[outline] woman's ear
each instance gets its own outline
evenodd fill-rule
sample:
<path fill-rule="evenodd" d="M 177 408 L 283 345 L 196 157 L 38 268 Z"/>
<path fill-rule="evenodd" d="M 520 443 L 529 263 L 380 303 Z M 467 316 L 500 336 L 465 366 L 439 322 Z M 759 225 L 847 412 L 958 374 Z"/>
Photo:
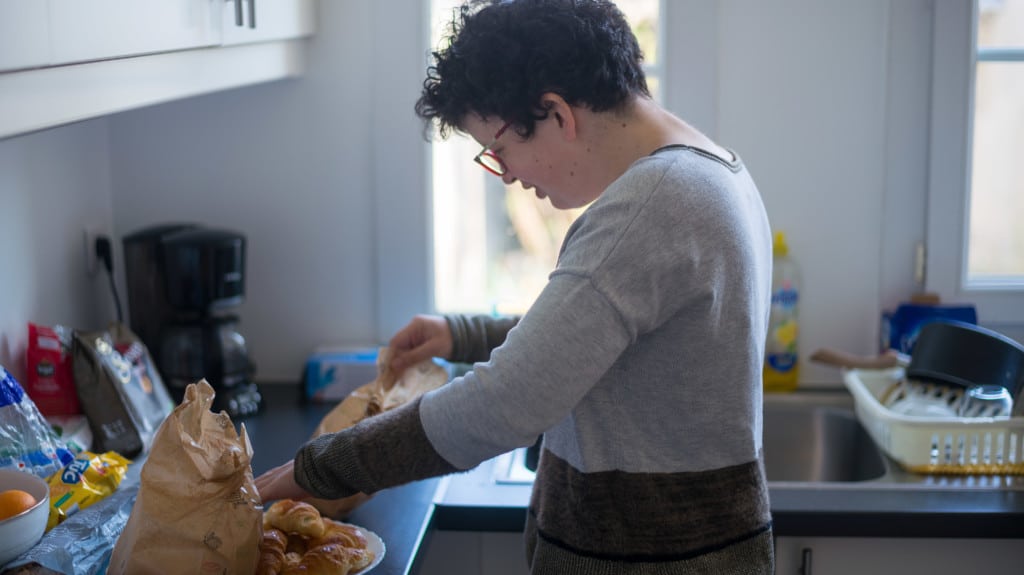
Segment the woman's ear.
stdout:
<path fill-rule="evenodd" d="M 570 105 L 559 95 L 555 93 L 549 92 L 542 94 L 540 101 L 541 107 L 547 112 L 548 116 L 553 118 L 557 123 L 560 132 L 563 138 L 567 141 L 575 140 L 577 136 L 576 114 L 574 108 Z"/>

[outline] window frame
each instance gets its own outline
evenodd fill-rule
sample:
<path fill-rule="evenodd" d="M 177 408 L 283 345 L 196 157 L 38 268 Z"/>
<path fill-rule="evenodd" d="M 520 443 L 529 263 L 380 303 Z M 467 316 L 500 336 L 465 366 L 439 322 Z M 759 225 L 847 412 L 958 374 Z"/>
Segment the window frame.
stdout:
<path fill-rule="evenodd" d="M 966 259 L 968 243 L 971 167 L 971 154 L 973 139 L 973 97 L 977 58 L 976 35 L 978 12 L 977 1 L 936 0 L 934 16 L 929 158 L 925 288 L 929 291 L 939 294 L 944 302 L 974 302 L 978 311 L 979 321 L 991 326 L 1024 326 L 1024 287 L 1001 285 L 968 285 Z"/>

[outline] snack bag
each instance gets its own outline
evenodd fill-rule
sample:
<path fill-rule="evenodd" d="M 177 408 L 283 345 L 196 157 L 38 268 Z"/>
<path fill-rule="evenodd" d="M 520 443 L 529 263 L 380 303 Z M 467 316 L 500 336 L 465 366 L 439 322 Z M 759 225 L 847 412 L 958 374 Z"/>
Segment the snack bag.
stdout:
<path fill-rule="evenodd" d="M 28 472 L 43 478 L 47 477 L 72 460 L 74 456 L 57 437 L 32 400 L 13 377 L 0 365 L 0 469 L 10 469 Z"/>
<path fill-rule="evenodd" d="M 252 575 L 258 563 L 262 520 L 262 504 L 255 488 L 251 465 L 252 449 L 243 423 L 239 434 L 226 412 L 215 414 L 210 411 L 214 396 L 214 389 L 204 380 L 186 387 L 183 400 L 159 428 L 150 453 L 142 468 L 138 493 L 134 508 L 114 548 L 107 573 L 111 575 L 146 573 L 169 575 L 217 574 L 222 575 Z"/>
<path fill-rule="evenodd" d="M 117 488 L 127 472 L 130 461 L 114 452 L 109 452 L 99 455 L 86 451 L 79 454 L 61 470 L 48 478 L 50 489 L 50 507 L 46 530 L 48 531 L 72 515 L 112 494 Z"/>
<path fill-rule="evenodd" d="M 81 413 L 80 406 L 72 375 L 71 334 L 70 330 L 62 326 L 49 327 L 28 323 L 28 345 L 26 351 L 26 381 L 25 390 L 32 398 L 41 413 L 46 416 L 72 416 Z"/>
<path fill-rule="evenodd" d="M 325 433 L 333 433 L 354 425 L 363 419 L 400 406 L 448 382 L 447 370 L 430 360 L 425 360 L 406 369 L 398 379 L 389 367 L 391 350 L 384 346 L 377 355 L 377 367 L 378 373 L 375 380 L 356 389 L 321 420 L 311 437 L 315 438 Z M 346 498 L 331 500 L 314 498 L 306 500 L 319 510 L 323 516 L 338 519 L 342 518 L 369 499 L 369 495 L 359 493 Z"/>
<path fill-rule="evenodd" d="M 173 403 L 151 359 L 148 351 L 138 337 L 122 324 L 113 324 L 110 329 L 96 332 L 74 332 L 74 378 L 82 408 L 89 421 L 92 430 L 93 448 L 97 452 L 114 451 L 130 458 L 147 451 L 157 429 L 173 407 Z"/>

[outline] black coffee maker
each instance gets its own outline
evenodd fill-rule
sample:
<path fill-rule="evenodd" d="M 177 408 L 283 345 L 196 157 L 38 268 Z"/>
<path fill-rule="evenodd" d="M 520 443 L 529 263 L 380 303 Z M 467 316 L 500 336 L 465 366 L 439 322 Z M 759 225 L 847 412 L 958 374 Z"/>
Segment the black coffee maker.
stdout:
<path fill-rule="evenodd" d="M 187 385 L 204 378 L 216 389 L 213 411 L 223 410 L 233 417 L 247 416 L 258 412 L 262 404 L 261 394 L 252 379 L 255 369 L 248 355 L 244 338 L 237 330 L 238 317 L 231 312 L 244 299 L 246 238 L 239 233 L 192 224 L 169 224 L 142 229 L 124 237 L 123 244 L 131 328 L 147 345 L 172 396 L 180 403 Z"/>

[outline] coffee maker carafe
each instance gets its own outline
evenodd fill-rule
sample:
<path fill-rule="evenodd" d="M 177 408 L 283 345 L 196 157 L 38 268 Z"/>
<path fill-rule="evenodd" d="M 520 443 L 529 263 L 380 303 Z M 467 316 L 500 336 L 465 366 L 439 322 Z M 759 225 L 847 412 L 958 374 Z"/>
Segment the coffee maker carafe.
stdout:
<path fill-rule="evenodd" d="M 252 379 L 254 367 L 248 355 L 244 338 L 238 331 L 239 318 L 232 312 L 244 298 L 246 240 L 240 233 L 190 224 L 172 224 L 143 229 L 127 236 L 123 239 L 131 327 L 148 347 L 171 394 L 180 402 L 187 385 L 204 378 L 214 387 L 216 394 L 213 410 L 223 410 L 234 417 L 256 414 L 261 405 L 261 394 Z"/>

